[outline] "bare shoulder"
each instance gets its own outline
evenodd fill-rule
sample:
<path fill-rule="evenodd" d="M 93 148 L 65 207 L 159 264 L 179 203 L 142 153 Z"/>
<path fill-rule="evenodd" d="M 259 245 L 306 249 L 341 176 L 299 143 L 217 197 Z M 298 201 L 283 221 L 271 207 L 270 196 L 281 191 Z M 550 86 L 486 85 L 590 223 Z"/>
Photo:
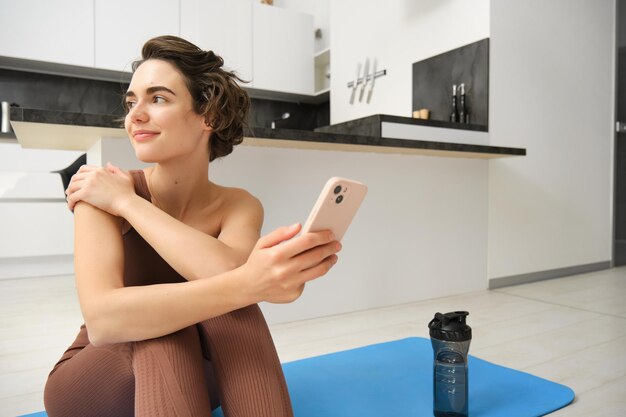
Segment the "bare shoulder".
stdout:
<path fill-rule="evenodd" d="M 240 214 L 244 214 L 248 216 L 258 217 L 262 219 L 264 212 L 262 204 L 258 198 L 246 190 L 240 188 L 215 185 L 221 196 L 222 203 L 226 217 L 237 216 Z"/>

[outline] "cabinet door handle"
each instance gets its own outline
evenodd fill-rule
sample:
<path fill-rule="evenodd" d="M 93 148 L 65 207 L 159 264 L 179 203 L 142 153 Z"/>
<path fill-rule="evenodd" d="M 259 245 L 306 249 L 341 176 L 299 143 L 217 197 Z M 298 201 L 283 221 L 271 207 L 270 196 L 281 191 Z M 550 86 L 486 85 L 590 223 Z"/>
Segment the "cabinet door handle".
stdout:
<path fill-rule="evenodd" d="M 616 122 L 616 132 L 619 133 L 626 133 L 626 123 L 617 121 L 619 122 Z"/>

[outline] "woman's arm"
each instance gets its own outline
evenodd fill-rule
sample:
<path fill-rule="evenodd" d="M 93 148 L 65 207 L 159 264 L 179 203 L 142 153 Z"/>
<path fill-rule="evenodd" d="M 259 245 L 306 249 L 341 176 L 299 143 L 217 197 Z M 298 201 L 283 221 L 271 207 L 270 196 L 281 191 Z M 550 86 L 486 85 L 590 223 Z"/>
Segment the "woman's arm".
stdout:
<path fill-rule="evenodd" d="M 196 323 L 260 301 L 279 302 L 290 302 L 299 297 L 305 282 L 325 274 L 337 260 L 335 253 L 341 248 L 330 232 L 309 233 L 293 239 L 300 229 L 299 225 L 279 229 L 259 239 L 247 262 L 234 270 L 219 274 L 208 280 L 199 280 L 181 283 L 131 287 L 123 287 L 123 269 L 124 259 L 120 220 L 84 202 L 75 205 L 75 273 L 80 304 L 92 344 L 99 345 L 160 337 Z"/>
<path fill-rule="evenodd" d="M 135 193 L 132 180 L 129 174 L 109 164 L 106 169 L 90 166 L 83 166 L 73 178 L 68 189 L 68 202 L 71 209 L 79 201 L 85 201 L 111 214 L 125 218 L 135 229 L 157 252 L 170 265 L 182 276 L 189 280 L 205 278 L 236 268 L 244 263 L 258 239 L 263 219 L 263 210 L 259 201 L 243 190 L 233 190 L 237 197 L 228 200 L 227 214 L 222 221 L 220 234 L 217 238 L 191 227 L 172 217 Z"/>
<path fill-rule="evenodd" d="M 209 277 L 236 268 L 244 263 L 258 239 L 263 219 L 263 210 L 260 202 L 246 192 L 238 202 L 233 202 L 228 214 L 223 222 L 219 236 L 216 238 L 181 222 L 137 195 L 129 197 L 120 208 L 118 215 L 126 219 L 159 255 L 183 277 L 190 281 Z"/>

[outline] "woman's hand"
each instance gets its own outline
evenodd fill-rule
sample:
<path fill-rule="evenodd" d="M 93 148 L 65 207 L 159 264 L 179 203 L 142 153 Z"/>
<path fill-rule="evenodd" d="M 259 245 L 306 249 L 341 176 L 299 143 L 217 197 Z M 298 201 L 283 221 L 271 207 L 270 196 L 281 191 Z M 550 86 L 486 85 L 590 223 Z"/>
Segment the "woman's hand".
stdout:
<path fill-rule="evenodd" d="M 280 228 L 260 238 L 254 248 L 246 263 L 241 267 L 246 271 L 245 276 L 247 281 L 244 285 L 243 291 L 251 291 L 250 298 L 275 303 L 285 303 L 295 301 L 302 293 L 306 282 L 325 275 L 338 260 L 336 253 L 341 249 L 341 245 L 330 231 L 307 233 L 294 238 L 301 228 L 300 223 L 292 226 Z"/>
<path fill-rule="evenodd" d="M 130 174 L 109 163 L 103 168 L 87 165 L 83 165 L 73 177 L 66 191 L 68 206 L 73 212 L 74 207 L 79 201 L 83 201 L 111 214 L 116 216 L 120 216 L 120 208 L 123 206 L 125 199 L 131 198 L 135 196 L 133 180 Z"/>

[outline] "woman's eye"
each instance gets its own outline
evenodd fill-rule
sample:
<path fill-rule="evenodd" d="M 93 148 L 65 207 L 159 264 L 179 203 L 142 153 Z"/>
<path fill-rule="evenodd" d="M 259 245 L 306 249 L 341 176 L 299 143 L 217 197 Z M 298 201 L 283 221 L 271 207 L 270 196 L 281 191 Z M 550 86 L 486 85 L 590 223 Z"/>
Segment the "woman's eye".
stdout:
<path fill-rule="evenodd" d="M 125 107 L 128 111 L 129 110 L 133 107 L 134 107 L 135 103 L 134 101 L 126 101 L 125 103 Z"/>
<path fill-rule="evenodd" d="M 163 103 L 167 100 L 162 96 L 155 96 L 153 101 L 156 103 Z"/>

